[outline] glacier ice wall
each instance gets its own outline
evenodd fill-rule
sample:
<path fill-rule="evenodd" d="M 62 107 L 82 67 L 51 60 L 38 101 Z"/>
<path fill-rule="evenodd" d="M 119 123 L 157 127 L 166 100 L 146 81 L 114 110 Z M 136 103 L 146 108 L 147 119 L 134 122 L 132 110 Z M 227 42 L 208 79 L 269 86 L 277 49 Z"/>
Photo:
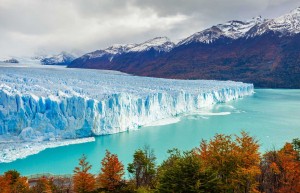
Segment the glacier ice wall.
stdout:
<path fill-rule="evenodd" d="M 253 93 L 253 85 L 239 82 L 225 81 L 193 80 L 173 80 L 154 78 L 131 76 L 124 74 L 105 71 L 74 69 L 14 68 L 0 68 L 1 72 L 0 77 L 0 137 L 13 138 L 26 141 L 43 141 L 48 140 L 78 138 L 90 136 L 116 133 L 134 129 L 158 120 L 186 113 L 194 113 L 212 104 L 233 100 Z"/>

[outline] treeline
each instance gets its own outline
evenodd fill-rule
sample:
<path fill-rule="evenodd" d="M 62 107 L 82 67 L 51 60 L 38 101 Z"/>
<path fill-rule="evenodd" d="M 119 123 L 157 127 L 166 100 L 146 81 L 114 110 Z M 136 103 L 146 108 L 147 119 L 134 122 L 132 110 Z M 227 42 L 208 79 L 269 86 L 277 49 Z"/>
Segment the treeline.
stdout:
<path fill-rule="evenodd" d="M 87 193 L 110 192 L 129 193 L 133 192 L 142 193 L 158 192 L 167 193 L 202 193 L 256 193 L 260 192 L 267 193 L 300 193 L 300 139 L 294 139 L 291 143 L 287 143 L 279 150 L 272 150 L 267 152 L 262 155 L 259 152 L 259 145 L 257 141 L 246 133 L 242 132 L 240 136 L 225 135 L 219 134 L 209 141 L 201 141 L 200 146 L 189 151 L 182 152 L 177 149 L 168 150 L 169 157 L 159 165 L 156 165 L 156 158 L 153 150 L 148 147 L 136 150 L 133 156 L 133 161 L 127 165 L 127 170 L 130 175 L 130 180 L 124 180 L 125 168 L 118 156 L 107 151 L 101 163 L 101 171 L 96 175 L 90 173 L 91 166 L 87 161 L 84 155 L 79 159 L 79 165 L 74 169 L 74 173 L 71 181 L 63 181 L 56 179 L 44 177 L 37 179 L 34 183 L 30 183 L 25 177 L 21 177 L 17 171 L 12 170 L 5 173 L 0 178 L 0 193 L 59 193 L 66 192 Z"/>

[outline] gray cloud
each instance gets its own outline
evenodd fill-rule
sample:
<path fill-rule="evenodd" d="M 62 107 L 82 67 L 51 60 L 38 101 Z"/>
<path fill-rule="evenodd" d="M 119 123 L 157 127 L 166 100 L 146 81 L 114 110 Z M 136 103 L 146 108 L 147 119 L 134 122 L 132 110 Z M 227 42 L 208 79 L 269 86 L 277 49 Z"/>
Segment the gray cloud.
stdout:
<path fill-rule="evenodd" d="M 258 15 L 268 18 L 276 17 L 289 11 L 299 6 L 298 0 L 184 0 L 41 0 L 0 0 L 0 56 L 8 56 L 31 55 L 42 50 L 49 53 L 57 53 L 63 50 L 70 51 L 74 49 L 83 51 L 82 53 L 106 47 L 112 44 L 119 43 L 125 43 L 140 42 L 158 36 L 167 36 L 176 41 L 212 25 L 224 22 L 228 20 L 235 19 L 246 20 Z"/>

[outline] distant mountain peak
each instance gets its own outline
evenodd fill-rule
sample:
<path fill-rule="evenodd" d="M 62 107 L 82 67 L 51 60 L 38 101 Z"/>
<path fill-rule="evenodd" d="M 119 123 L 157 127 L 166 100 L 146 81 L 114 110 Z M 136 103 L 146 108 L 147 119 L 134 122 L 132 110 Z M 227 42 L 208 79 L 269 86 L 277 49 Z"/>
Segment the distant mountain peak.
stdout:
<path fill-rule="evenodd" d="M 47 65 L 67 65 L 73 61 L 76 57 L 75 55 L 69 53 L 67 52 L 63 51 L 60 53 L 52 56 L 46 57 L 45 57 L 40 60 L 42 64 Z"/>
<path fill-rule="evenodd" d="M 159 52 L 167 52 L 171 50 L 175 45 L 173 42 L 171 42 L 169 38 L 165 37 L 158 37 L 151 39 L 139 44 L 115 44 L 102 50 L 97 50 L 93 52 L 88 53 L 82 56 L 81 58 L 85 60 L 89 59 L 105 57 L 109 58 L 111 62 L 115 56 L 118 55 L 125 53 L 134 52 L 143 52 L 148 51 L 151 49 L 153 49 Z"/>
<path fill-rule="evenodd" d="M 271 31 L 283 35 L 288 35 L 300 33 L 300 6 L 288 13 L 273 19 L 264 19 L 260 16 L 255 17 L 250 20 L 244 21 L 232 20 L 212 27 L 196 33 L 178 43 L 178 46 L 188 44 L 194 42 L 204 43 L 208 44 L 213 42 L 223 37 L 225 38 L 236 39 L 244 37 L 248 38 L 249 37 L 253 37 L 258 36 Z"/>
<path fill-rule="evenodd" d="M 300 6 L 296 8 L 291 11 L 290 14 L 300 14 Z"/>
<path fill-rule="evenodd" d="M 147 51 L 151 49 L 152 48 L 155 50 L 160 52 L 161 51 L 167 52 L 171 50 L 174 46 L 175 44 L 172 42 L 171 42 L 169 38 L 165 37 L 158 37 L 151 39 L 139 44 L 138 44 L 134 47 L 129 50 L 129 52 L 138 52 Z"/>
<path fill-rule="evenodd" d="M 102 54 L 109 52 L 111 53 L 104 56 L 90 60 L 86 57 L 79 58 L 73 61 L 68 67 L 79 68 L 90 68 L 97 69 L 116 70 L 135 75 L 148 76 L 153 76 L 163 78 L 232 80 L 240 81 L 253 82 L 257 87 L 280 88 L 300 88 L 300 71 L 299 67 L 300 55 L 300 29 L 299 25 L 300 19 L 300 8 L 296 8 L 288 13 L 279 17 L 272 19 L 265 19 L 259 16 L 244 21 L 234 20 L 215 25 L 194 34 L 181 41 L 173 48 L 174 44 L 166 37 L 157 37 L 138 44 L 132 44 L 128 50 L 128 45 L 114 45 L 106 49 L 98 52 Z M 114 53 L 122 53 L 119 55 L 111 55 Z M 117 52 L 111 52 L 117 50 Z"/>
<path fill-rule="evenodd" d="M 248 36 L 252 36 L 253 37 L 259 35 L 261 35 L 267 32 L 271 31 L 282 34 L 283 35 L 287 35 L 296 34 L 300 32 L 300 7 L 298 7 L 288 13 L 273 19 L 268 20 L 263 23 L 256 28 L 254 30 L 250 31 Z"/>
<path fill-rule="evenodd" d="M 226 23 L 216 25 L 202 31 L 198 32 L 183 40 L 178 43 L 178 45 L 188 44 L 192 42 L 209 43 L 211 43 L 218 39 L 222 37 L 233 39 L 237 39 L 244 36 L 252 27 L 265 21 L 261 16 L 257 16 L 259 17 L 255 17 L 250 20 L 246 21 L 233 20 L 225 22 Z"/>
<path fill-rule="evenodd" d="M 13 58 L 4 58 L 6 59 L 2 59 L 0 62 L 7 63 L 19 63 L 19 61 L 17 59 Z"/>

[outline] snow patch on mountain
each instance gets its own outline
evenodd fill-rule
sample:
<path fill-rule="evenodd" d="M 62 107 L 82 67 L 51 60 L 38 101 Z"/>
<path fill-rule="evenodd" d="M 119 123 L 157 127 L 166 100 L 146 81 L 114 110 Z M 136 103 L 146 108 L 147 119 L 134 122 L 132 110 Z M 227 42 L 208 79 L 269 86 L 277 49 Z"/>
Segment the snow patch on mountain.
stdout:
<path fill-rule="evenodd" d="M 300 7 L 298 7 L 290 12 L 290 13 L 283 15 L 274 19 L 270 19 L 254 28 L 250 31 L 249 32 L 248 36 L 252 37 L 261 35 L 269 31 L 277 32 L 282 34 L 283 35 L 287 35 L 296 34 L 300 32 Z"/>
<path fill-rule="evenodd" d="M 47 56 L 40 59 L 41 63 L 45 65 L 67 65 L 73 61 L 77 56 L 74 55 L 66 52 L 62 52 L 56 55 L 50 56 L 47 57 Z"/>
<path fill-rule="evenodd" d="M 0 63 L 18 63 L 21 65 L 29 66 L 46 65 L 67 65 L 71 62 L 78 57 L 78 55 L 73 53 L 69 53 L 64 51 L 58 54 L 40 54 L 33 56 L 20 56 L 4 57 L 0 57 Z"/>
<path fill-rule="evenodd" d="M 170 41 L 167 37 L 157 37 L 155 38 L 139 44 L 116 44 L 103 50 L 97 50 L 93 52 L 84 55 L 80 57 L 80 58 L 84 60 L 84 61 L 90 59 L 105 57 L 109 58 L 110 61 L 113 60 L 114 56 L 119 55 L 124 53 L 135 52 L 140 52 L 149 51 L 150 49 L 154 49 L 155 51 L 162 52 L 169 52 L 175 45 L 174 43 Z"/>
<path fill-rule="evenodd" d="M 93 52 L 84 55 L 80 58 L 92 59 L 95 58 L 99 58 L 104 56 L 108 56 L 108 57 L 120 54 L 127 52 L 128 52 L 128 50 L 136 46 L 136 44 L 115 44 L 103 50 L 97 50 Z"/>
<path fill-rule="evenodd" d="M 153 39 L 152 39 L 140 44 L 138 44 L 134 47 L 128 50 L 128 52 L 140 52 L 147 51 L 151 49 L 153 49 L 160 52 L 167 52 L 171 50 L 174 46 L 175 44 L 172 42 L 166 37 L 157 37 Z"/>
<path fill-rule="evenodd" d="M 229 21 L 223 24 L 219 24 L 210 28 L 204 30 L 200 32 L 198 32 L 183 40 L 178 43 L 177 46 L 189 44 L 193 42 L 208 43 L 206 44 L 211 43 L 222 37 L 224 38 L 237 39 L 244 36 L 252 27 L 265 21 L 261 16 L 253 18 L 251 20 L 247 21 L 239 21 L 235 20 Z"/>

